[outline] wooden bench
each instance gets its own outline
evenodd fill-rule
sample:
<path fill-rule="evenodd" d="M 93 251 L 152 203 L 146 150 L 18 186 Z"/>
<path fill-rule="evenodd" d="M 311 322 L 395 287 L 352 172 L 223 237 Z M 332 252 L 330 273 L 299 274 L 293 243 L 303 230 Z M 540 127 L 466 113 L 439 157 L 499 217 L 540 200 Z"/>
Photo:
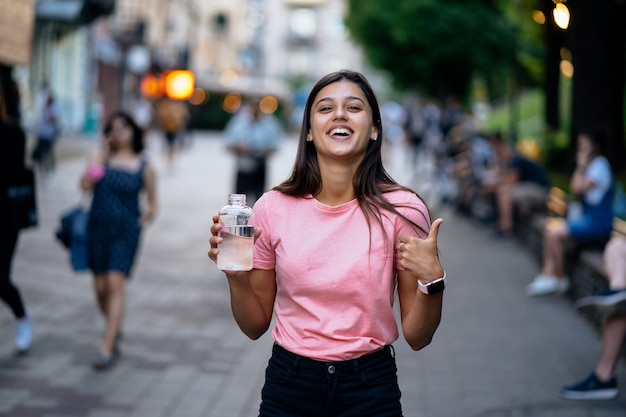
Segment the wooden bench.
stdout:
<path fill-rule="evenodd" d="M 551 187 L 550 191 L 545 200 L 545 205 L 543 208 L 529 212 L 521 210 L 515 210 L 514 230 L 516 235 L 529 250 L 538 262 L 541 262 L 543 255 L 542 249 L 543 245 L 543 232 L 547 219 L 554 217 L 566 217 L 568 204 L 572 199 L 563 190 L 557 187 Z"/>

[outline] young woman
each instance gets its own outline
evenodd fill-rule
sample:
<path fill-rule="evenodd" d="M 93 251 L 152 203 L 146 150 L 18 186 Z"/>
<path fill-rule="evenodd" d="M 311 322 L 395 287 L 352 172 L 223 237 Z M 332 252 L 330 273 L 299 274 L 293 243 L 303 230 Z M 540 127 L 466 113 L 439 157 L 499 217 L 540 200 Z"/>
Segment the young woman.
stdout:
<path fill-rule="evenodd" d="M 98 306 L 105 320 L 104 336 L 97 356 L 92 365 L 97 369 L 107 369 L 112 365 L 118 352 L 117 344 L 124 312 L 125 300 L 125 284 L 130 275 L 139 243 L 141 229 L 153 218 L 157 209 L 154 171 L 143 155 L 143 132 L 128 114 L 119 112 L 112 115 L 104 129 L 105 140 L 103 148 L 90 163 L 81 179 L 81 186 L 84 191 L 93 190 L 88 227 L 89 264 L 94 276 L 94 284 Z M 145 191 L 146 201 L 146 209 L 144 213 L 140 212 L 139 196 Z"/>
<path fill-rule="evenodd" d="M 254 268 L 248 272 L 226 272 L 234 318 L 243 332 L 253 340 L 266 332 L 274 315 L 277 323 L 272 332 L 275 343 L 267 369 L 259 416 L 402 416 L 394 353 L 391 344 L 399 338 L 393 308 L 396 292 L 400 305 L 401 328 L 407 342 L 416 351 L 429 344 L 440 322 L 445 272 L 438 259 L 437 234 L 441 219 L 431 224 L 426 204 L 412 191 L 397 184 L 383 168 L 381 154 L 383 129 L 377 100 L 367 80 L 358 72 L 340 71 L 325 76 L 314 86 L 307 100 L 295 165 L 289 178 L 259 199 L 254 206 L 253 223 L 255 227 Z M 215 261 L 219 255 L 221 225 L 215 215 L 209 257 Z"/>

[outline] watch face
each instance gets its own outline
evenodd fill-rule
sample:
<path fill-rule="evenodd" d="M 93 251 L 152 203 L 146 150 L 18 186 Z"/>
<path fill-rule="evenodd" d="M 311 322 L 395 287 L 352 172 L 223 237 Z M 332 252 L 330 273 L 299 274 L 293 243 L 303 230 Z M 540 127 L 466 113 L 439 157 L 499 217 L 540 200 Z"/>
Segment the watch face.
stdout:
<path fill-rule="evenodd" d="M 437 281 L 432 283 L 427 286 L 428 293 L 429 295 L 433 295 L 443 291 L 445 288 L 445 281 L 443 280 L 439 280 Z"/>

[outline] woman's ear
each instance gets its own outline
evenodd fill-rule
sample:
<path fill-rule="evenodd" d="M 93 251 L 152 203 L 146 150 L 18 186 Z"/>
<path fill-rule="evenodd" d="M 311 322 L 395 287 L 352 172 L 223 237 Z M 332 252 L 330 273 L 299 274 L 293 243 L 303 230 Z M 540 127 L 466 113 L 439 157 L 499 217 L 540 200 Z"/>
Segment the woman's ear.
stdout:
<path fill-rule="evenodd" d="M 379 135 L 378 132 L 378 128 L 374 126 L 373 128 L 372 126 L 372 132 L 370 136 L 371 140 L 377 140 Z"/>

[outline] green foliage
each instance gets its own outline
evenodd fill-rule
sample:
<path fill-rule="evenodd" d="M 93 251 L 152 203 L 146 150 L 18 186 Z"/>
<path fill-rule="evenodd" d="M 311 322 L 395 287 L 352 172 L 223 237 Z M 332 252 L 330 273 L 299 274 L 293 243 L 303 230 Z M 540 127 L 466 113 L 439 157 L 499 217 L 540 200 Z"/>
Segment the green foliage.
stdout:
<path fill-rule="evenodd" d="M 517 136 L 521 138 L 532 137 L 541 137 L 544 129 L 543 118 L 544 97 L 543 92 L 538 89 L 532 89 L 517 95 L 517 99 L 513 103 L 506 101 L 494 105 L 485 122 L 485 127 L 487 131 L 497 131 L 508 132 L 511 126 L 511 118 L 515 116 L 516 122 Z M 513 109 L 510 104 L 513 104 Z"/>
<path fill-rule="evenodd" d="M 388 73 L 396 88 L 400 90 L 414 90 L 441 99 L 452 93 L 464 99 L 468 98 L 473 80 L 477 77 L 486 83 L 490 102 L 508 94 L 508 81 L 514 76 L 518 86 L 537 87 L 543 71 L 542 63 L 543 45 L 541 36 L 542 27 L 531 20 L 531 11 L 538 6 L 534 1 L 512 2 L 508 0 L 449 0 L 444 2 L 435 0 L 395 0 L 392 4 L 378 0 L 348 0 L 349 7 L 345 24 L 353 39 L 362 46 L 371 65 Z"/>
<path fill-rule="evenodd" d="M 504 102 L 493 107 L 485 122 L 485 129 L 489 132 L 498 131 L 510 133 L 512 113 L 515 113 L 516 121 L 514 125 L 520 140 L 532 138 L 536 140 L 541 149 L 542 161 L 547 168 L 556 175 L 566 175 L 571 167 L 571 160 L 569 152 L 569 137 L 566 129 L 553 130 L 547 129 L 543 121 L 544 98 L 542 90 L 532 89 L 519 94 L 512 107 L 510 102 Z"/>
<path fill-rule="evenodd" d="M 492 1 L 483 0 L 449 1 L 444 2 L 432 0 L 396 0 L 391 4 L 377 0 L 348 0 L 349 10 L 345 24 L 355 40 L 363 46 L 366 55 L 374 66 L 390 73 L 396 87 L 421 91 L 426 94 L 442 98 L 449 94 L 467 97 L 473 76 L 481 74 L 487 79 L 494 77 L 513 62 L 514 30 Z"/>
<path fill-rule="evenodd" d="M 556 131 L 546 130 L 543 134 L 544 162 L 545 166 L 552 172 L 555 174 L 568 175 L 571 168 L 571 160 L 569 152 L 569 140 L 567 134 L 562 131 Z"/>

